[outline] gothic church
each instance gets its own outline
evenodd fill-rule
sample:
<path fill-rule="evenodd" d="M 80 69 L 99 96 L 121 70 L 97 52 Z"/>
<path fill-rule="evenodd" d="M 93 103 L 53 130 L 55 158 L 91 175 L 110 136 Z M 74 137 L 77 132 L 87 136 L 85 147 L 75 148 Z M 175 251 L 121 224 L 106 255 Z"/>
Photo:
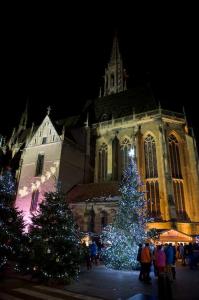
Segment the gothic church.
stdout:
<path fill-rule="evenodd" d="M 138 170 L 146 192 L 148 210 L 154 221 L 148 224 L 149 227 L 164 230 L 174 229 L 187 235 L 193 236 L 199 234 L 199 170 L 195 138 L 192 131 L 188 127 L 185 114 L 162 109 L 155 101 L 149 86 L 145 85 L 138 85 L 128 90 L 126 82 L 127 76 L 123 64 L 119 48 L 117 36 L 115 36 L 110 61 L 105 71 L 103 88 L 100 89 L 99 97 L 86 103 L 81 116 L 76 116 L 57 122 L 50 119 L 49 111 L 40 126 L 32 128 L 26 137 L 20 161 L 18 173 L 19 180 L 16 202 L 16 206 L 24 212 L 25 220 L 29 222 L 31 212 L 36 211 L 38 204 L 42 201 L 44 192 L 55 189 L 57 183 L 61 182 L 63 190 L 67 193 L 67 198 L 82 231 L 100 233 L 103 227 L 112 221 L 117 209 L 117 203 L 120 197 L 118 186 L 123 170 L 128 164 L 128 153 L 132 146 L 135 150 Z"/>

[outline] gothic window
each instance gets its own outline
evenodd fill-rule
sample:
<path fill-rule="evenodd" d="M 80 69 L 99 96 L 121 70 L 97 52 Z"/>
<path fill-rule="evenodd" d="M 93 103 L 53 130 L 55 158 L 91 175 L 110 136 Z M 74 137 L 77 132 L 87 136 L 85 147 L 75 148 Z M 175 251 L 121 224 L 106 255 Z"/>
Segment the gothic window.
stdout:
<path fill-rule="evenodd" d="M 103 143 L 100 148 L 99 151 L 98 156 L 99 154 L 99 173 L 98 175 L 99 181 L 105 181 L 107 178 L 107 160 L 108 148 L 106 144 L 104 143 Z"/>
<path fill-rule="evenodd" d="M 102 211 L 104 212 L 101 212 L 101 230 L 103 230 L 103 228 L 107 226 L 108 222 L 108 215 L 106 211 Z"/>
<path fill-rule="evenodd" d="M 181 169 L 180 162 L 179 148 L 179 144 L 175 136 L 174 135 L 170 135 L 168 138 L 169 144 L 170 163 L 172 175 L 173 179 L 174 178 L 182 179 Z"/>
<path fill-rule="evenodd" d="M 157 165 L 156 148 L 155 139 L 149 134 L 145 137 L 144 144 L 145 166 L 146 188 L 146 192 L 147 204 L 148 212 L 149 216 L 155 218 L 153 219 L 157 219 L 161 218 L 160 207 L 160 202 L 159 187 L 158 176 Z"/>
<path fill-rule="evenodd" d="M 35 176 L 41 176 L 43 171 L 44 159 L 44 154 L 38 154 L 36 169 Z"/>
<path fill-rule="evenodd" d="M 145 161 L 145 170 L 146 178 L 156 178 L 158 177 L 157 164 L 156 151 L 156 147 L 154 138 L 150 135 L 148 134 L 144 141 L 144 145 Z"/>
<path fill-rule="evenodd" d="M 31 203 L 30 212 L 32 212 L 36 211 L 38 203 L 39 196 L 39 192 L 38 190 L 34 190 L 32 194 Z"/>
<path fill-rule="evenodd" d="M 122 170 L 124 170 L 128 167 L 129 161 L 129 151 L 131 147 L 130 141 L 126 138 L 125 138 L 122 143 L 121 146 L 121 152 L 122 166 Z"/>
<path fill-rule="evenodd" d="M 119 141 L 117 137 L 116 136 L 113 140 L 112 145 L 112 179 L 114 180 L 118 180 L 119 178 L 119 158 L 120 152 L 119 145 Z"/>
<path fill-rule="evenodd" d="M 180 160 L 179 149 L 179 144 L 175 136 L 171 134 L 168 138 L 169 144 L 169 148 L 170 164 L 173 182 L 174 198 L 175 206 L 178 219 L 182 219 L 181 220 L 186 218 L 185 204 L 184 195 L 183 184 L 183 180 L 181 170 Z"/>
<path fill-rule="evenodd" d="M 160 203 L 159 188 L 159 184 L 157 180 L 148 180 L 146 183 L 146 192 L 147 204 L 148 212 L 149 216 L 155 219 L 159 219 L 161 217 L 160 208 Z"/>
<path fill-rule="evenodd" d="M 176 210 L 177 215 L 178 219 L 185 219 L 186 217 L 185 205 L 184 198 L 183 182 L 179 180 L 175 180 L 174 178 L 173 182 L 174 194 L 174 199 Z"/>

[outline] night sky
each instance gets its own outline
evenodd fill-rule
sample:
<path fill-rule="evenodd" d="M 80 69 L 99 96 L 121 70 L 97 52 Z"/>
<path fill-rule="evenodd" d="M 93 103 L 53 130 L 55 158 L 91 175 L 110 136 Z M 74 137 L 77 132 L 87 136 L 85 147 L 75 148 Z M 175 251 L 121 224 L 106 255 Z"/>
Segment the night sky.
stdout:
<path fill-rule="evenodd" d="M 127 70 L 129 76 L 128 87 L 133 86 L 135 82 L 146 80 L 150 82 L 156 101 L 161 103 L 163 108 L 181 112 L 184 105 L 189 125 L 193 127 L 198 139 L 199 133 L 197 126 L 198 111 L 196 105 L 198 98 L 198 33 L 194 8 L 179 7 L 174 10 L 168 7 L 161 8 L 159 12 L 152 12 L 145 9 L 132 7 L 129 12 L 118 9 L 118 11 L 106 11 L 106 7 L 98 9 L 97 5 L 92 11 L 83 10 L 79 7 L 74 11 L 57 9 L 47 7 L 38 12 L 19 15 L 13 19 L 10 15 L 4 24 L 1 40 L 1 87 L 0 92 L 1 102 L 0 134 L 9 135 L 13 127 L 17 125 L 29 97 L 29 126 L 32 121 L 39 124 L 46 115 L 46 109 L 49 104 L 52 108 L 51 117 L 57 119 L 80 112 L 86 100 L 97 97 L 104 73 L 105 68 L 109 60 L 114 32 L 117 30 L 124 66 Z"/>

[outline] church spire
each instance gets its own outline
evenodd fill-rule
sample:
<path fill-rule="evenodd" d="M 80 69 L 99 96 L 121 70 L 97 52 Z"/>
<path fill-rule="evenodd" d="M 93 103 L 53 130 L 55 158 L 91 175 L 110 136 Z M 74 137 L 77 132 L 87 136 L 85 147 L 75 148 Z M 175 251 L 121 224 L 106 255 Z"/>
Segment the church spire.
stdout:
<path fill-rule="evenodd" d="M 18 132 L 27 128 L 28 112 L 28 104 L 29 100 L 27 100 L 25 109 L 23 113 L 22 114 L 19 125 L 18 130 Z"/>
<path fill-rule="evenodd" d="M 123 91 L 126 90 L 126 72 L 123 68 L 123 64 L 119 48 L 119 44 L 117 34 L 117 32 L 114 37 L 110 61 L 108 64 L 108 66 L 105 70 L 104 83 L 104 91 L 103 96 L 106 96 L 111 94 L 115 94 Z"/>
<path fill-rule="evenodd" d="M 115 64 L 120 62 L 121 58 L 120 52 L 119 49 L 119 44 L 117 34 L 117 33 L 116 31 L 113 41 L 113 43 L 111 57 L 110 64 Z"/>

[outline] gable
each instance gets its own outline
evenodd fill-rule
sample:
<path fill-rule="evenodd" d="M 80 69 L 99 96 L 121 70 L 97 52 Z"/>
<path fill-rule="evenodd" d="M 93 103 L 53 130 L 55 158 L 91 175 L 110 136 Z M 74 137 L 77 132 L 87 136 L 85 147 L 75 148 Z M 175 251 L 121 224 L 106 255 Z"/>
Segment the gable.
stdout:
<path fill-rule="evenodd" d="M 47 115 L 40 126 L 38 128 L 34 135 L 28 144 L 27 147 L 38 146 L 43 144 L 47 144 L 51 143 L 60 142 L 61 140 L 61 139 L 52 123 L 50 119 Z"/>

